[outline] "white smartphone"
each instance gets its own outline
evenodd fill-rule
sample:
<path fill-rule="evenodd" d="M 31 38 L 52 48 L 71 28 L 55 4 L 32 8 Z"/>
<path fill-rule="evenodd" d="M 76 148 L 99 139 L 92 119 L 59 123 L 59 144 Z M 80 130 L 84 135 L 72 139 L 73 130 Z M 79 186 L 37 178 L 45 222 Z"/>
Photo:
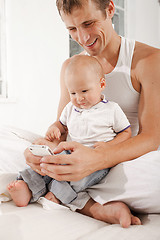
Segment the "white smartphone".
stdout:
<path fill-rule="evenodd" d="M 32 153 L 33 154 L 37 156 L 42 156 L 53 155 L 53 152 L 52 151 L 48 146 L 44 145 L 31 145 L 29 148 L 29 149 Z"/>

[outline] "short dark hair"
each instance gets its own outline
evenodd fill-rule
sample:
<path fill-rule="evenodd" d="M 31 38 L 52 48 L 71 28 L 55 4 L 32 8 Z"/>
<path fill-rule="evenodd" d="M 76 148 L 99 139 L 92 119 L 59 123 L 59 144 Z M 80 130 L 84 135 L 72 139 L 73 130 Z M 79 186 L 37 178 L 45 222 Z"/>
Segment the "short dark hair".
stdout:
<path fill-rule="evenodd" d="M 74 7 L 81 8 L 83 6 L 84 2 L 89 1 L 87 0 L 56 0 L 57 10 L 58 8 L 59 13 L 59 15 L 61 10 L 66 14 L 71 14 L 72 11 Z M 101 10 L 104 14 L 106 14 L 105 11 L 108 6 L 109 6 L 110 0 L 92 0 L 90 1 L 94 2 L 97 7 L 97 9 Z"/>

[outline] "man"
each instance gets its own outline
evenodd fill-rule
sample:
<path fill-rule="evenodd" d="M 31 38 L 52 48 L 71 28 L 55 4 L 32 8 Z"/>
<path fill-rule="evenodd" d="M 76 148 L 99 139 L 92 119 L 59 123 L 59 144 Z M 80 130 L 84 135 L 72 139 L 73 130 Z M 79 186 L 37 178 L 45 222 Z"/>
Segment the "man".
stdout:
<path fill-rule="evenodd" d="M 93 150 L 74 142 L 61 142 L 54 152 L 58 153 L 64 150 L 71 150 L 73 154 L 62 156 L 62 155 L 43 158 L 39 167 L 39 160 L 32 156 L 26 151 L 26 155 L 27 163 L 35 170 L 40 171 L 60 181 L 76 181 L 100 169 L 113 167 L 122 162 L 128 161 L 139 157 L 147 153 L 158 149 L 160 142 L 160 123 L 159 119 L 160 113 L 160 83 L 159 79 L 160 73 L 160 51 L 156 49 L 141 43 L 127 40 L 117 35 L 112 26 L 112 19 L 115 8 L 113 2 L 109 0 L 104 1 L 100 0 L 64 0 L 57 0 L 57 6 L 61 17 L 72 38 L 80 44 L 84 49 L 83 54 L 88 54 L 95 57 L 101 64 L 106 75 L 107 89 L 105 93 L 107 99 L 116 101 L 122 108 L 131 122 L 134 137 L 122 143 L 108 147 L 106 143 L 98 142 Z M 103 202 L 103 205 L 94 201 L 94 193 L 90 192 L 92 199 L 87 200 L 80 212 L 95 218 L 101 220 L 111 223 L 120 223 L 123 227 L 127 227 L 131 224 L 140 224 L 140 220 L 132 215 L 128 207 L 124 203 L 118 202 Z M 58 119 L 64 107 L 70 100 L 64 81 L 64 75 L 66 67 L 70 61 L 69 59 L 64 62 L 61 73 L 61 96 L 58 111 Z M 139 130 L 137 135 L 137 121 L 139 124 Z M 100 189 L 97 194 L 101 195 Z"/>

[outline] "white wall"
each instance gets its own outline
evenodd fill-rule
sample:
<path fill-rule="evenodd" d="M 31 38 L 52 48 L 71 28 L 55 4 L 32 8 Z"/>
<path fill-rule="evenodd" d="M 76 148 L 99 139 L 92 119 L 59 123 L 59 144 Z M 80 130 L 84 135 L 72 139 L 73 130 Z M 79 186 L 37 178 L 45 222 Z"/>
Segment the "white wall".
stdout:
<path fill-rule="evenodd" d="M 7 43 L 7 77 L 10 103 L 4 103 L 0 102 L 0 123 L 6 124 L 33 131 L 40 134 L 44 134 L 48 126 L 56 119 L 56 115 L 59 98 L 59 79 L 60 69 L 63 62 L 69 55 L 68 35 L 56 9 L 55 1 L 51 0 L 6 0 L 6 11 Z"/>
<path fill-rule="evenodd" d="M 127 2 L 127 37 L 132 38 L 137 40 L 159 48 L 160 46 L 160 5 L 157 0 L 126 0 Z"/>

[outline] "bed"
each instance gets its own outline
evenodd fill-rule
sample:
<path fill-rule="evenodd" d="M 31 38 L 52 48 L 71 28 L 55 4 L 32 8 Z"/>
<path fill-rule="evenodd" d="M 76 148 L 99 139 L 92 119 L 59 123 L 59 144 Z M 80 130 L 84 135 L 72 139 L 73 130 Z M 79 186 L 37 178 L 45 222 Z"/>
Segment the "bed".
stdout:
<path fill-rule="evenodd" d="M 6 189 L 6 185 L 13 179 L 15 179 L 17 172 L 25 167 L 25 161 L 23 153 L 26 148 L 39 136 L 30 132 L 11 127 L 0 127 L 0 239 L 3 240 L 18 239 L 22 240 L 35 239 L 54 239 L 59 240 L 63 239 L 72 240 L 95 240 L 99 239 L 116 240 L 123 240 L 127 239 L 134 240 L 160 240 L 160 201 L 156 200 L 160 198 L 160 177 L 157 179 L 160 174 L 158 169 L 160 169 L 160 160 L 158 154 L 153 167 L 149 162 L 148 169 L 152 166 L 154 173 L 154 178 L 155 184 L 150 185 L 151 176 L 146 177 L 147 172 L 143 171 L 143 157 L 140 161 L 141 164 L 137 167 L 133 159 L 132 163 L 128 162 L 115 167 L 108 175 L 108 184 L 109 200 L 115 200 L 119 199 L 130 205 L 132 209 L 138 211 L 138 206 L 143 210 L 143 214 L 138 212 L 138 216 L 142 219 L 142 226 L 131 226 L 127 229 L 123 229 L 117 224 L 108 224 L 91 218 L 72 211 L 68 208 L 54 203 L 42 197 L 35 204 L 30 204 L 26 207 L 16 207 Z M 140 179 L 136 179 L 134 173 L 138 171 L 142 171 Z M 152 198 L 155 204 L 151 204 L 151 188 L 156 194 Z M 129 187 L 128 182 L 133 181 L 133 186 L 131 190 L 127 189 Z M 140 186 L 138 189 L 139 193 L 137 195 L 136 188 L 137 180 Z M 141 191 L 141 202 L 137 196 Z M 119 191 L 120 188 L 124 190 L 122 195 Z M 128 170 L 132 167 L 132 171 Z M 118 196 L 114 193 L 118 192 Z M 130 203 L 134 199 L 133 204 Z M 125 186 L 123 189 L 121 185 Z"/>

